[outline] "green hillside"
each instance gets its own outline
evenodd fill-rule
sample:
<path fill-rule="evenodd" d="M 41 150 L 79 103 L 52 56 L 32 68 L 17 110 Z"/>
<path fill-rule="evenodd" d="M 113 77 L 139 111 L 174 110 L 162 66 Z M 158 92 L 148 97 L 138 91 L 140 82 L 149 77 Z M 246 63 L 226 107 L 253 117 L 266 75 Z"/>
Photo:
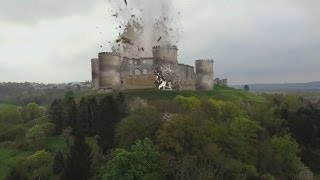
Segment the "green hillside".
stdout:
<path fill-rule="evenodd" d="M 66 174 L 57 174 L 54 168 L 60 166 L 64 169 L 60 173 L 69 172 L 69 178 L 88 176 L 92 179 L 154 179 L 163 180 L 168 178 L 189 180 L 198 179 L 293 179 L 297 177 L 304 179 L 310 175 L 317 175 L 320 171 L 319 165 L 320 152 L 317 144 L 319 140 L 318 130 L 320 126 L 318 119 L 320 115 L 320 106 L 314 106 L 307 100 L 295 95 L 259 95 L 246 91 L 223 86 L 217 86 L 211 91 L 176 91 L 142 90 L 115 92 L 107 94 L 95 95 L 90 92 L 79 97 L 70 91 L 50 104 L 46 110 L 34 103 L 19 107 L 5 104 L 0 104 L 0 127 L 4 130 L 0 131 L 0 179 L 4 179 L 9 175 L 22 175 L 30 179 L 52 179 Z M 60 153 L 64 160 L 56 159 Z M 61 161 L 65 166 L 61 166 Z"/>
<path fill-rule="evenodd" d="M 159 100 L 157 99 L 166 100 L 171 100 L 177 96 L 177 95 L 181 95 L 187 97 L 196 96 L 194 97 L 203 98 L 214 98 L 220 100 L 228 100 L 233 101 L 240 100 L 252 102 L 266 102 L 266 100 L 263 96 L 259 96 L 253 93 L 249 92 L 239 89 L 235 89 L 230 87 L 224 86 L 215 86 L 214 90 L 210 91 L 174 91 L 152 90 L 138 90 L 126 91 L 122 91 L 125 96 L 129 98 L 132 97 L 139 97 L 148 100 Z M 98 95 L 98 97 L 104 96 L 106 95 Z M 114 94 L 115 95 L 119 93 L 118 92 L 112 94 Z"/>

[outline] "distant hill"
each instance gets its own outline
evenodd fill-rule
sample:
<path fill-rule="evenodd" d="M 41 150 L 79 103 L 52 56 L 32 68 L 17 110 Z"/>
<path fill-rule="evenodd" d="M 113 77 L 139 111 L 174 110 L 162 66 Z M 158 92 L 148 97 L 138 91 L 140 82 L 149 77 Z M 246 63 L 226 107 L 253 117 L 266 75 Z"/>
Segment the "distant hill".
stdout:
<path fill-rule="evenodd" d="M 301 92 L 306 91 L 311 92 L 320 91 L 320 81 L 315 81 L 317 82 L 299 83 L 285 83 L 279 84 L 281 83 L 275 84 L 248 84 L 250 88 L 250 91 L 259 92 Z M 233 85 L 232 87 L 239 89 L 241 89 L 245 86 L 243 85 Z"/>
<path fill-rule="evenodd" d="M 88 82 L 81 83 L 55 84 L 46 84 L 26 82 L 24 83 L 15 83 L 11 82 L 7 83 L 0 83 L 0 104 L 4 104 L 25 105 L 31 102 L 34 102 L 40 105 L 50 104 L 54 99 L 62 97 L 66 91 L 71 90 L 77 95 L 86 92 L 90 90 L 91 84 Z"/>

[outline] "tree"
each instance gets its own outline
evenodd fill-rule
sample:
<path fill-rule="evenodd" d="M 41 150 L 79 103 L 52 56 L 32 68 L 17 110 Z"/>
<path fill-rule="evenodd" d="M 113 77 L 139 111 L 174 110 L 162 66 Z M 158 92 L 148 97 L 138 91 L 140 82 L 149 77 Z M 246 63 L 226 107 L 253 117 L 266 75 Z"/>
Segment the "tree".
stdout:
<path fill-rule="evenodd" d="M 191 111 L 199 110 L 201 104 L 200 100 L 195 97 L 186 97 L 179 95 L 175 97 L 174 100 L 176 103 L 182 106 L 184 110 L 193 110 Z"/>
<path fill-rule="evenodd" d="M 250 89 L 248 85 L 246 85 L 242 88 L 246 91 L 249 91 Z"/>
<path fill-rule="evenodd" d="M 63 155 L 61 151 L 57 152 L 54 158 L 52 166 L 53 174 L 56 175 L 60 175 L 63 171 L 65 167 L 65 161 Z"/>
<path fill-rule="evenodd" d="M 22 110 L 21 115 L 25 123 L 40 117 L 44 115 L 44 113 L 38 105 L 39 104 L 33 103 L 29 103 L 26 107 L 22 108 Z"/>
<path fill-rule="evenodd" d="M 5 180 L 27 180 L 29 179 L 22 174 L 21 173 L 16 167 L 13 167 L 10 171 L 8 175 Z"/>
<path fill-rule="evenodd" d="M 98 145 L 102 148 L 103 152 L 105 152 L 115 147 L 115 129 L 117 125 L 120 120 L 121 116 L 120 112 L 119 107 L 113 96 L 109 95 L 101 100 L 99 106 L 99 117 L 97 118 L 96 125 L 98 133 L 98 137 L 97 142 L 98 140 Z"/>
<path fill-rule="evenodd" d="M 88 180 L 91 176 L 90 171 L 91 173 L 91 163 L 92 165 L 91 158 L 91 154 L 92 150 L 88 144 L 86 143 L 85 138 L 82 134 L 78 133 L 76 133 L 74 141 L 74 145 L 70 148 L 70 153 L 66 161 L 66 165 L 63 177 L 68 180 Z"/>
<path fill-rule="evenodd" d="M 78 122 L 79 127 L 79 131 L 83 132 L 84 133 L 88 133 L 90 130 L 89 124 L 90 124 L 91 119 L 89 110 L 91 110 L 89 105 L 85 99 L 83 98 L 81 98 L 78 109 L 78 116 L 79 124 Z"/>
<path fill-rule="evenodd" d="M 49 115 L 51 119 L 51 120 L 56 126 L 56 134 L 58 135 L 62 133 L 62 129 L 64 128 L 66 123 L 65 120 L 65 112 L 62 101 L 59 99 L 55 99 L 57 100 L 54 100 L 49 109 Z"/>
<path fill-rule="evenodd" d="M 285 135 L 283 136 L 274 136 L 271 140 L 271 144 L 275 151 L 282 157 L 283 162 L 283 167 L 282 169 L 287 176 L 290 177 L 290 175 L 299 173 L 299 167 L 300 169 L 302 163 L 301 162 L 299 157 L 298 154 L 300 151 L 299 146 L 293 138 L 289 135 Z"/>
<path fill-rule="evenodd" d="M 67 125 L 71 127 L 72 127 L 73 131 L 73 132 L 77 131 L 79 127 L 78 126 L 78 121 L 77 106 L 76 102 L 74 100 L 68 103 L 70 104 L 67 104 Z"/>
<path fill-rule="evenodd" d="M 34 126 L 28 130 L 28 131 L 26 135 L 26 136 L 28 143 L 32 145 L 32 146 L 41 147 L 44 143 L 46 139 L 46 135 L 44 130 L 42 126 L 41 128 L 41 125 L 36 125 Z"/>
<path fill-rule="evenodd" d="M 164 179 L 161 166 L 159 159 L 160 156 L 156 149 L 149 138 L 142 141 L 138 141 L 135 145 L 131 146 L 130 150 L 128 151 L 124 149 L 117 149 L 114 156 L 105 166 L 102 170 L 101 175 L 102 173 L 102 180 L 107 180 L 111 179 L 118 180 L 136 180 L 140 179 L 149 180 L 157 180 Z"/>
<path fill-rule="evenodd" d="M 161 118 L 161 114 L 155 109 L 151 108 L 143 108 L 145 109 L 141 109 L 134 112 L 129 116 L 121 120 L 121 121 L 117 127 L 116 134 L 116 138 L 118 142 L 120 147 L 129 147 L 134 144 L 137 140 L 148 138 L 152 140 L 156 140 L 156 134 L 157 132 L 160 128 L 163 122 Z"/>
<path fill-rule="evenodd" d="M 68 127 L 62 131 L 62 135 L 65 140 L 67 144 L 67 146 L 69 146 L 69 142 L 72 135 L 72 131 L 73 131 L 71 127 Z"/>

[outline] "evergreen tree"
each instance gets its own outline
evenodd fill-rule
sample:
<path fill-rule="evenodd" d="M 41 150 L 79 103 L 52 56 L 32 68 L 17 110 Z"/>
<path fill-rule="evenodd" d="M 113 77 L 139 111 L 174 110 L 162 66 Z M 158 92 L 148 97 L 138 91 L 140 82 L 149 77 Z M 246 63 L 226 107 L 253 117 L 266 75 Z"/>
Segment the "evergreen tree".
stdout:
<path fill-rule="evenodd" d="M 120 117 L 121 119 L 125 117 L 127 114 L 127 106 L 125 102 L 125 97 L 122 92 L 120 92 L 117 97 L 117 102 L 120 115 Z"/>
<path fill-rule="evenodd" d="M 97 120 L 98 139 L 98 144 L 102 149 L 104 152 L 111 149 L 115 147 L 115 129 L 117 124 L 120 120 L 120 113 L 118 103 L 116 103 L 115 99 L 111 95 L 104 98 L 100 101 L 99 108 L 99 116 Z"/>
<path fill-rule="evenodd" d="M 87 111 L 89 111 L 90 127 L 92 133 L 96 134 L 97 132 L 98 127 L 97 124 L 97 120 L 99 116 L 98 114 L 99 114 L 98 104 L 95 98 L 93 97 L 94 98 L 90 98 L 88 101 L 89 110 Z"/>
<path fill-rule="evenodd" d="M 60 150 L 59 152 L 57 152 L 54 158 L 52 166 L 53 172 L 53 174 L 57 175 L 61 174 L 65 167 L 65 163 L 63 155 Z"/>
<path fill-rule="evenodd" d="M 90 175 L 92 161 L 91 154 L 92 150 L 89 145 L 85 142 L 85 137 L 81 134 L 77 132 L 75 136 L 74 143 L 70 150 L 70 154 L 67 159 L 64 174 L 64 179 L 69 180 L 86 180 L 90 178 L 91 174 Z"/>
<path fill-rule="evenodd" d="M 78 117 L 77 110 L 77 105 L 75 101 L 74 100 L 70 102 L 67 105 L 67 125 L 71 127 L 72 127 L 74 133 L 77 129 L 78 131 L 78 123 L 77 118 L 78 120 L 77 115 Z"/>
<path fill-rule="evenodd" d="M 88 133 L 90 131 L 89 128 L 89 111 L 88 113 L 89 109 L 89 106 L 87 102 L 84 98 L 82 98 L 79 104 L 78 110 L 79 130 L 80 131 L 84 133 Z"/>
<path fill-rule="evenodd" d="M 246 91 L 250 91 L 250 87 L 247 85 L 245 85 L 243 89 Z"/>
<path fill-rule="evenodd" d="M 52 121 L 56 126 L 56 134 L 61 134 L 62 132 L 62 130 L 65 126 L 65 113 L 63 105 L 60 99 L 55 99 L 57 100 L 54 100 L 50 107 L 49 111 L 49 115 Z"/>

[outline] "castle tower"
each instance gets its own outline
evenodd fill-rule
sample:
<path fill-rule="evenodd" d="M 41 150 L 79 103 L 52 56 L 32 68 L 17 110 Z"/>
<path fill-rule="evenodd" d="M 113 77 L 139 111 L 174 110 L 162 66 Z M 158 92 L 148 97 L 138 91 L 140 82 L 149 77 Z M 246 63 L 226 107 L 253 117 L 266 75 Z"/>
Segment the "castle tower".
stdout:
<path fill-rule="evenodd" d="M 154 46 L 152 50 L 153 54 L 153 56 L 156 60 L 165 61 L 166 63 L 177 64 L 178 64 L 177 55 L 178 50 L 177 46 Z"/>
<path fill-rule="evenodd" d="M 91 59 L 91 63 L 92 75 L 92 90 L 95 91 L 99 89 L 100 83 L 100 73 L 99 62 L 98 58 L 93 58 L 95 59 Z"/>
<path fill-rule="evenodd" d="M 213 88 L 213 60 L 197 60 L 195 64 L 196 64 L 196 77 L 195 84 L 196 90 L 212 90 Z"/>
<path fill-rule="evenodd" d="M 110 52 L 100 52 L 98 56 L 100 71 L 100 89 L 115 89 L 121 86 L 120 75 L 121 58 L 119 54 Z"/>

